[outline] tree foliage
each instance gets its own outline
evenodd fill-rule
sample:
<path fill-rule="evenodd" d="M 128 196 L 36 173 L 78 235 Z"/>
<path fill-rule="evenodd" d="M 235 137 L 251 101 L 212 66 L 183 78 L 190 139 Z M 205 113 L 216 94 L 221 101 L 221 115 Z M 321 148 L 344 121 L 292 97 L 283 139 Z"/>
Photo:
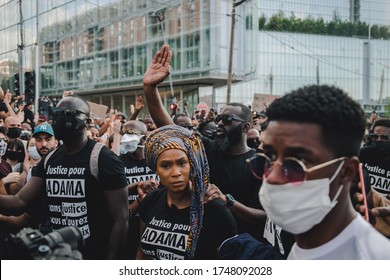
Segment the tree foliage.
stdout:
<path fill-rule="evenodd" d="M 331 21 L 326 22 L 321 18 L 316 19 L 310 16 L 304 19 L 298 18 L 292 13 L 290 17 L 286 17 L 283 12 L 279 12 L 268 19 L 263 15 L 258 19 L 258 26 L 259 30 L 274 31 L 296 33 L 314 34 L 349 37 L 359 37 L 368 38 L 370 25 L 365 22 L 353 22 L 346 20 L 342 20 L 339 15 L 335 12 Z M 379 39 L 390 40 L 390 26 L 374 25 L 371 26 L 371 39 Z"/>

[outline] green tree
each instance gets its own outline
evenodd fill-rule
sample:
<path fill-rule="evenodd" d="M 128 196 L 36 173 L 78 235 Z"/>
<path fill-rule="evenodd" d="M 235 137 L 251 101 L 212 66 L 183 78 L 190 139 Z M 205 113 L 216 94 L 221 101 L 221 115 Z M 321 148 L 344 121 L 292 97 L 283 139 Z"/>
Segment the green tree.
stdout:
<path fill-rule="evenodd" d="M 265 29 L 267 19 L 266 21 L 266 18 L 264 14 L 259 18 L 259 30 L 261 30 Z"/>

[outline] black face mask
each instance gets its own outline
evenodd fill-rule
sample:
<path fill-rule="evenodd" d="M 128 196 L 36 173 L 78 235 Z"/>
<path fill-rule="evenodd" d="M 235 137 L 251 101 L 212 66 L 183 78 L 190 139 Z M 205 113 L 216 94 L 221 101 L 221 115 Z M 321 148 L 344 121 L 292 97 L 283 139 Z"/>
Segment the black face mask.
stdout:
<path fill-rule="evenodd" d="M 9 128 L 7 134 L 8 137 L 12 139 L 16 139 L 16 138 L 20 137 L 21 133 L 21 129 L 16 127 L 12 127 L 14 128 Z"/>
<path fill-rule="evenodd" d="M 11 160 L 17 160 L 19 162 L 23 161 L 23 156 L 22 152 L 18 151 L 10 151 L 8 150 L 5 155 L 5 156 Z"/>
<path fill-rule="evenodd" d="M 59 116 L 53 120 L 52 126 L 56 139 L 61 140 L 65 140 L 65 141 L 77 139 L 84 135 L 84 131 L 83 130 L 86 126 L 85 120 L 81 120 L 75 117 Z"/>
<path fill-rule="evenodd" d="M 380 151 L 381 156 L 382 160 L 388 159 L 389 161 L 390 159 L 390 142 L 380 141 L 373 141 L 371 145 L 375 147 L 378 151 Z"/>
<path fill-rule="evenodd" d="M 259 145 L 260 145 L 260 141 L 257 139 L 247 139 L 247 144 L 249 147 L 254 149 L 258 149 Z"/>

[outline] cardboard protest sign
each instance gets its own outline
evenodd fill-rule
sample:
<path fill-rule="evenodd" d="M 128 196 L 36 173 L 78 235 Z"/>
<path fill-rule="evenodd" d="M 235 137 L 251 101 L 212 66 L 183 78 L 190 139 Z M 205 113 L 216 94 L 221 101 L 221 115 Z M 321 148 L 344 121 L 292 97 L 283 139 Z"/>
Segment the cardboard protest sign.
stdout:
<path fill-rule="evenodd" d="M 100 119 L 98 118 L 104 119 L 106 118 L 107 110 L 108 110 L 108 106 L 99 104 L 92 102 L 87 101 L 90 107 L 90 111 L 93 115 L 93 118 Z"/>

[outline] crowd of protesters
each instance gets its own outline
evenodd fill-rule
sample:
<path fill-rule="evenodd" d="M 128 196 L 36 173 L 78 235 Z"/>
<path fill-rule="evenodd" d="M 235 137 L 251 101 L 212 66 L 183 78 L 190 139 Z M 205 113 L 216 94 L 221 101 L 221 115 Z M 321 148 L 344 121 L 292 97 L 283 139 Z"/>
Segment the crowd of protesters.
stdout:
<path fill-rule="evenodd" d="M 70 92 L 65 92 L 62 100 L 42 98 L 40 114 L 34 115 L 34 104 L 13 98 L 9 91 L 0 90 L 0 258 L 12 258 L 6 246 L 6 237 L 26 227 L 38 228 L 45 233 L 67 226 L 77 226 L 81 231 L 86 244 L 81 250 L 84 259 L 361 259 L 390 259 L 390 120 L 372 114 L 368 119 L 359 105 L 340 89 L 330 86 L 307 86 L 291 92 L 257 112 L 240 103 L 229 103 L 219 112 L 201 102 L 191 115 L 186 100 L 180 109 L 180 99 L 168 111 L 163 106 L 157 87 L 169 75 L 170 49 L 165 45 L 156 54 L 144 77 L 144 96 L 137 97 L 131 117 L 111 110 L 105 119 L 94 119 L 87 102 Z M 359 160 L 363 165 L 368 181 L 367 192 L 363 194 L 358 177 Z M 146 100 L 150 115 L 143 119 L 138 118 Z M 362 216 L 367 210 L 369 214 L 365 222 Z"/>

